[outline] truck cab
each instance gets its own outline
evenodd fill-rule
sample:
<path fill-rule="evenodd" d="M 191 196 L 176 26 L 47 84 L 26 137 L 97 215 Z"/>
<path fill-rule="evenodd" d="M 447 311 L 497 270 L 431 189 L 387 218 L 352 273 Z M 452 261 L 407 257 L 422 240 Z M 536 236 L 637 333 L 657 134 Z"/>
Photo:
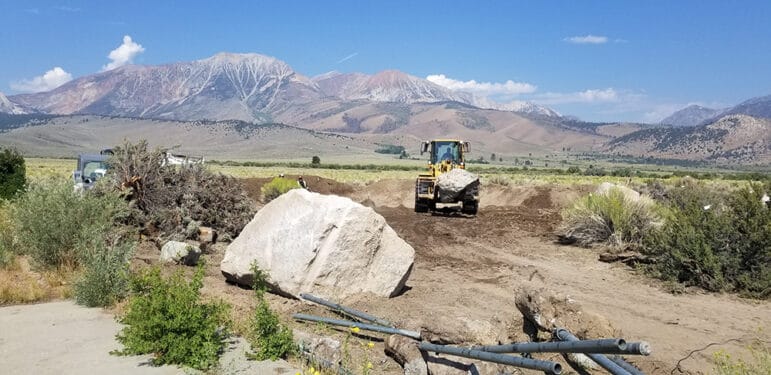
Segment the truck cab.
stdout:
<path fill-rule="evenodd" d="M 73 178 L 76 190 L 88 190 L 92 188 L 97 180 L 103 177 L 108 169 L 107 160 L 110 156 L 107 154 L 79 154 L 77 161 L 77 168 L 73 173 Z"/>

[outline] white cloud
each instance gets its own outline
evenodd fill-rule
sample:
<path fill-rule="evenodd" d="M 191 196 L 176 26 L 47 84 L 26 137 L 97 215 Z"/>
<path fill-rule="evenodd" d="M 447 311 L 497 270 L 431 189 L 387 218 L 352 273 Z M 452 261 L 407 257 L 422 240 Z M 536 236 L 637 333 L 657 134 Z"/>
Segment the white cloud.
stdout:
<path fill-rule="evenodd" d="M 42 75 L 28 80 L 23 80 L 11 83 L 10 87 L 14 90 L 21 92 L 28 92 L 32 93 L 36 92 L 49 91 L 71 80 L 72 80 L 72 75 L 64 70 L 60 67 L 54 67 L 53 69 L 49 70 Z"/>
<path fill-rule="evenodd" d="M 469 92 L 475 94 L 483 96 L 496 95 L 515 95 L 531 93 L 536 91 L 537 87 L 529 83 L 517 82 L 510 80 L 502 83 L 488 82 L 478 82 L 474 80 L 464 81 L 457 80 L 447 77 L 442 73 L 437 75 L 428 75 L 425 79 L 436 84 L 452 90 Z"/>
<path fill-rule="evenodd" d="M 623 95 L 613 88 L 606 88 L 604 89 L 588 89 L 583 91 L 568 93 L 555 93 L 551 92 L 538 95 L 536 99 L 537 103 L 550 104 L 579 103 L 615 102 L 624 99 L 630 99 L 639 95 L 628 93 L 624 93 Z"/>
<path fill-rule="evenodd" d="M 135 43 L 129 35 L 125 35 L 123 38 L 123 43 L 118 47 L 110 52 L 108 56 L 111 62 L 102 67 L 102 71 L 105 71 L 114 69 L 132 62 L 137 55 L 145 51 L 144 47 L 139 44 Z"/>
<path fill-rule="evenodd" d="M 604 36 L 587 35 L 585 36 L 576 36 L 568 37 L 563 39 L 564 41 L 576 44 L 603 44 L 608 42 L 608 37 Z"/>

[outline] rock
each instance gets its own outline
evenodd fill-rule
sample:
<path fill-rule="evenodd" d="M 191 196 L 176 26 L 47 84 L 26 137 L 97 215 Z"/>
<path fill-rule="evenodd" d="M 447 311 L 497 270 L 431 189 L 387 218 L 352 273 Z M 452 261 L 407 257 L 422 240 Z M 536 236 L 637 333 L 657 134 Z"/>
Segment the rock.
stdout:
<path fill-rule="evenodd" d="M 615 189 L 621 192 L 627 200 L 635 202 L 640 201 L 641 197 L 640 193 L 632 189 L 622 185 L 619 185 L 608 182 L 602 182 L 595 191 L 595 194 L 602 195 L 608 194 L 611 190 Z"/>
<path fill-rule="evenodd" d="M 199 246 L 194 246 L 184 242 L 173 241 L 169 241 L 162 246 L 160 257 L 160 261 L 165 263 L 172 262 L 184 264 L 190 266 L 196 265 L 201 253 Z"/>
<path fill-rule="evenodd" d="M 390 356 L 399 363 L 403 367 L 405 375 L 428 375 L 428 368 L 421 352 L 418 347 L 418 341 L 399 335 L 390 335 L 385 342 L 385 353 Z"/>
<path fill-rule="evenodd" d="M 302 292 L 339 301 L 355 294 L 368 292 L 379 296 L 390 297 L 397 295 L 403 288 L 412 268 L 414 256 L 414 249 L 398 236 L 381 215 L 347 198 L 310 192 L 304 189 L 293 189 L 270 202 L 262 208 L 229 246 L 221 263 L 221 271 L 229 281 L 249 286 L 253 282 L 252 264 L 256 261 L 259 268 L 268 275 L 268 283 L 279 293 L 296 297 Z"/>
<path fill-rule="evenodd" d="M 201 374 L 211 373 L 228 374 L 261 374 L 284 375 L 293 375 L 301 372 L 301 370 L 281 359 L 273 361 L 272 360 L 256 361 L 247 359 L 247 354 L 252 352 L 251 346 L 244 338 L 238 337 L 231 337 L 227 342 L 219 361 L 219 365 L 210 372 L 202 372 Z M 186 369 L 183 373 L 187 374 L 194 373 L 198 373 Z"/>
<path fill-rule="evenodd" d="M 438 355 L 432 356 L 427 353 L 424 357 L 427 365 L 429 375 L 470 375 L 474 374 L 473 370 L 477 368 L 472 364 L 459 361 L 472 361 L 468 359 L 453 357 L 458 359 L 452 359 Z"/>
<path fill-rule="evenodd" d="M 438 190 L 438 195 L 440 202 L 447 203 L 455 202 L 459 200 L 459 195 L 464 192 L 467 187 L 480 184 L 478 176 L 463 169 L 454 169 L 439 176 L 436 181 L 436 186 Z"/>
<path fill-rule="evenodd" d="M 293 334 L 296 342 L 300 345 L 303 352 L 310 353 L 314 361 L 321 363 L 334 364 L 340 363 L 342 359 L 341 345 L 340 341 L 327 337 L 320 337 L 304 332 L 295 330 Z"/>
<path fill-rule="evenodd" d="M 212 243 L 216 241 L 216 233 L 213 228 L 209 227 L 201 226 L 198 229 L 198 240 L 203 243 Z"/>
<path fill-rule="evenodd" d="M 551 339 L 554 328 L 566 328 L 577 337 L 581 339 L 592 339 L 620 337 L 620 331 L 613 327 L 606 318 L 583 310 L 577 302 L 566 296 L 557 295 L 541 289 L 524 287 L 516 293 L 515 302 L 517 308 L 526 320 L 534 324 L 540 333 L 537 338 L 545 341 Z"/>

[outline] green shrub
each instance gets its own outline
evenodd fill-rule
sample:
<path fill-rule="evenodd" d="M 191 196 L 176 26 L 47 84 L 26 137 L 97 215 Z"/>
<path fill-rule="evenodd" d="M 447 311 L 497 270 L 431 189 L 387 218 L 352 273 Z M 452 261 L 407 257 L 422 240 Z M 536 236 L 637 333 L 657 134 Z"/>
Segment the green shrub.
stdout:
<path fill-rule="evenodd" d="M 249 358 L 259 360 L 276 360 L 280 358 L 284 358 L 296 352 L 297 348 L 294 342 L 291 329 L 281 323 L 277 314 L 271 310 L 269 305 L 265 298 L 265 293 L 267 290 L 267 284 L 265 280 L 265 275 L 255 264 L 251 267 L 254 274 L 254 285 L 253 285 L 258 302 L 251 328 L 250 339 L 252 347 L 257 349 L 254 354 L 249 355 Z"/>
<path fill-rule="evenodd" d="M 269 202 L 288 191 L 293 189 L 300 188 L 298 182 L 293 180 L 281 177 L 276 177 L 268 183 L 263 186 L 261 190 L 264 202 Z"/>
<path fill-rule="evenodd" d="M 744 375 L 767 374 L 771 374 L 771 351 L 766 343 L 760 340 L 749 345 L 748 349 L 750 352 L 752 359 L 751 361 L 746 361 L 739 358 L 734 358 L 729 354 L 722 350 L 718 351 L 713 354 L 713 359 L 715 364 L 714 373 L 718 375 Z"/>
<path fill-rule="evenodd" d="M 112 353 L 119 355 L 155 354 L 152 361 L 154 365 L 171 364 L 183 365 L 198 369 L 208 369 L 216 364 L 227 334 L 226 324 L 228 306 L 222 302 L 213 302 L 205 303 L 200 301 L 200 290 L 203 284 L 204 268 L 199 266 L 193 278 L 188 284 L 180 271 L 168 278 L 163 278 L 158 267 L 145 271 L 131 278 L 131 288 L 134 294 L 130 299 L 127 311 L 119 320 L 127 326 L 117 335 L 118 341 L 124 345 L 124 349 Z"/>
<path fill-rule="evenodd" d="M 577 201 L 574 206 L 562 212 L 563 220 L 558 230 L 558 234 L 565 242 L 576 243 L 583 246 L 589 246 L 594 243 L 604 243 L 614 246 L 626 246 L 639 247 L 645 234 L 661 223 L 661 209 L 652 201 L 644 197 L 637 199 L 628 199 L 623 192 L 616 188 L 612 188 L 606 194 L 595 194 L 587 196 Z"/>
<path fill-rule="evenodd" d="M 15 231 L 13 227 L 13 222 L 10 210 L 10 204 L 0 200 L 0 267 L 4 267 L 8 265 L 13 258 L 13 254 L 15 246 Z"/>
<path fill-rule="evenodd" d="M 765 188 L 759 184 L 748 185 L 728 194 L 722 194 L 702 185 L 693 184 L 680 188 L 674 188 L 667 192 L 666 197 L 673 215 L 660 230 L 654 231 L 645 239 L 645 252 L 657 261 L 647 268 L 654 276 L 667 280 L 677 281 L 685 284 L 698 286 L 711 291 L 733 291 L 757 298 L 768 298 L 771 294 L 771 210 L 760 202 Z"/>
<path fill-rule="evenodd" d="M 26 193 L 15 201 L 12 207 L 12 211 L 17 243 L 16 252 L 30 255 L 37 265 L 49 268 L 63 266 L 77 267 L 80 262 L 81 251 L 88 243 L 92 244 L 104 239 L 104 234 L 108 232 L 114 222 L 125 214 L 126 204 L 117 194 L 75 194 L 71 181 L 52 179 L 30 185 Z"/>
<path fill-rule="evenodd" d="M 74 285 L 74 294 L 77 303 L 83 305 L 91 307 L 107 307 L 124 298 L 128 292 L 129 280 L 129 260 L 134 251 L 135 243 L 129 241 L 116 233 L 111 233 L 107 242 L 96 235 L 88 237 L 95 240 L 87 246 L 81 255 L 81 262 L 84 267 L 84 272 Z"/>
<path fill-rule="evenodd" d="M 26 176 L 25 161 L 23 157 L 18 151 L 10 149 L 3 149 L 0 153 L 0 199 L 12 199 L 18 192 L 23 191 L 26 182 Z"/>

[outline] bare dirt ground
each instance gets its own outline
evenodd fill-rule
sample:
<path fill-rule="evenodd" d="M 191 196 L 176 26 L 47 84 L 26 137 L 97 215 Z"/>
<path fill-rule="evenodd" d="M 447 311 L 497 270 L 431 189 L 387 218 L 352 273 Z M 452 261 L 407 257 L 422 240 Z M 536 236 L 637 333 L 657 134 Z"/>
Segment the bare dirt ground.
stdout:
<path fill-rule="evenodd" d="M 771 303 L 741 299 L 735 296 L 691 291 L 677 295 L 669 293 L 662 283 L 647 277 L 622 264 L 609 264 L 598 261 L 599 251 L 555 244 L 553 232 L 560 219 L 559 210 L 576 198 L 593 190 L 593 186 L 511 185 L 483 185 L 480 212 L 476 217 L 445 215 L 417 214 L 412 211 L 413 181 L 399 180 L 382 181 L 360 186 L 349 186 L 314 177 L 315 186 L 324 186 L 321 192 L 344 195 L 374 208 L 416 250 L 415 265 L 403 294 L 391 299 L 362 296 L 341 302 L 396 322 L 400 327 L 428 332 L 434 341 L 463 344 L 491 344 L 528 339 L 522 331 L 522 318 L 514 304 L 515 291 L 522 286 L 533 286 L 566 295 L 578 302 L 586 311 L 605 317 L 629 341 L 647 340 L 655 350 L 651 356 L 632 360 L 647 373 L 659 374 L 682 373 L 710 373 L 712 353 L 721 349 L 741 355 L 752 338 L 770 339 Z M 224 296 L 247 315 L 251 305 L 250 292 L 224 283 L 218 272 L 217 254 L 212 254 L 211 268 L 208 273 L 207 293 Z M 300 310 L 324 314 L 322 310 L 297 301 L 273 297 L 272 305 L 287 316 Z M 260 179 L 244 180 L 251 192 L 259 191 Z M 386 369 L 396 369 L 385 359 L 378 359 Z M 722 342 L 705 350 L 689 354 L 710 344 Z"/>

